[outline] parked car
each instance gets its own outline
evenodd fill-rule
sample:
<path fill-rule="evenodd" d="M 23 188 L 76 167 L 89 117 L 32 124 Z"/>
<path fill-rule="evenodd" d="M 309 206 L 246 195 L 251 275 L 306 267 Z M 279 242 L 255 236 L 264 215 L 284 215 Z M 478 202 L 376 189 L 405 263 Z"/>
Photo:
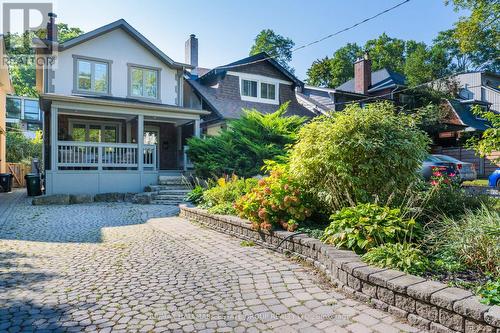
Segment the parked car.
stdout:
<path fill-rule="evenodd" d="M 489 176 L 488 181 L 488 185 L 493 188 L 496 188 L 500 190 L 500 168 L 498 168 Z"/>
<path fill-rule="evenodd" d="M 461 181 L 466 181 L 475 180 L 477 177 L 477 173 L 475 169 L 475 167 L 473 163 L 463 162 L 457 159 L 447 155 L 438 154 L 434 154 L 431 156 L 437 157 L 437 158 L 446 162 L 450 162 L 454 164 L 455 166 L 456 171 L 460 177 Z"/>
<path fill-rule="evenodd" d="M 425 180 L 428 181 L 431 179 L 433 171 L 437 169 L 438 170 L 449 175 L 457 172 L 455 164 L 451 162 L 444 161 L 433 155 L 428 155 L 426 159 L 424 160 L 421 168 L 420 173 Z"/>

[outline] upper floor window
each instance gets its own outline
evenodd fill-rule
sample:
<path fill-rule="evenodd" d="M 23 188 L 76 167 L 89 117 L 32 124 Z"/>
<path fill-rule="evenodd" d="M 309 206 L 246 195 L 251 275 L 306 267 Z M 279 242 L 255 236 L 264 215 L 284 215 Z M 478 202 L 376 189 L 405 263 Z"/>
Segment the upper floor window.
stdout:
<path fill-rule="evenodd" d="M 246 101 L 275 104 L 279 104 L 279 86 L 281 83 L 292 86 L 290 82 L 259 75 L 233 72 L 229 75 L 237 75 L 240 79 L 240 91 L 241 99 Z"/>
<path fill-rule="evenodd" d="M 135 65 L 129 65 L 129 97 L 151 99 L 160 100 L 160 69 L 156 68 L 139 66 Z"/>
<path fill-rule="evenodd" d="M 40 112 L 38 100 L 25 100 L 24 103 L 24 119 L 33 120 L 40 120 Z"/>
<path fill-rule="evenodd" d="M 30 120 L 41 121 L 41 113 L 39 107 L 39 102 L 35 99 L 31 99 L 23 97 L 17 97 L 7 96 L 6 101 L 6 117 L 10 119 L 17 119 Z"/>
<path fill-rule="evenodd" d="M 256 81 L 242 79 L 242 95 L 244 96 L 253 97 L 257 98 L 257 88 L 258 82 Z"/>
<path fill-rule="evenodd" d="M 101 94 L 109 94 L 110 82 L 110 61 L 83 57 L 75 57 L 75 92 Z"/>
<path fill-rule="evenodd" d="M 13 98 L 7 97 L 6 102 L 6 117 L 12 119 L 21 119 L 21 99 L 19 98 Z"/>

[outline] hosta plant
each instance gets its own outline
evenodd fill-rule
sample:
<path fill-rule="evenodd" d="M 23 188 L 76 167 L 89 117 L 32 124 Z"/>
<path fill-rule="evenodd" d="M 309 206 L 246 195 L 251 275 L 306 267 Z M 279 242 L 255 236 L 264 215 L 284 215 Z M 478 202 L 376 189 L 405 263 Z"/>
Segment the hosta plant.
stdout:
<path fill-rule="evenodd" d="M 407 273 L 419 275 L 423 273 L 429 269 L 429 262 L 421 250 L 413 244 L 409 243 L 389 243 L 370 249 L 367 253 L 362 256 L 362 260 L 369 264 L 383 268 L 393 268 Z"/>
<path fill-rule="evenodd" d="M 402 215 L 401 210 L 388 207 L 383 207 L 376 204 L 360 204 L 354 207 L 345 207 L 330 217 L 331 224 L 326 228 L 321 240 L 325 243 L 352 250 L 359 254 L 364 253 L 374 247 L 388 243 L 394 243 L 412 239 L 417 231 L 417 225 L 414 219 L 405 219 Z"/>
<path fill-rule="evenodd" d="M 258 185 L 236 202 L 235 207 L 238 212 L 240 217 L 248 219 L 252 222 L 254 229 L 270 230 L 274 227 L 280 227 L 286 230 L 294 231 L 298 228 L 299 224 L 312 214 L 313 207 L 307 196 L 298 185 L 297 181 L 290 176 L 285 167 L 281 166 L 275 166 L 270 172 L 269 176 L 260 180 Z"/>

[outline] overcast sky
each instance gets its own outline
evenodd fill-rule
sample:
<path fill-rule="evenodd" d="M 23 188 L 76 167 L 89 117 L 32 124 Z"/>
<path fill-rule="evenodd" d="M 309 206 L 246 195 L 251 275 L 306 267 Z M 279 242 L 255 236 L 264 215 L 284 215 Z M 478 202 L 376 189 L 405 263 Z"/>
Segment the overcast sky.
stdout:
<path fill-rule="evenodd" d="M 58 16 L 58 21 L 79 27 L 86 32 L 121 18 L 127 21 L 174 60 L 184 61 L 184 42 L 192 32 L 199 38 L 199 66 L 210 68 L 228 63 L 247 56 L 254 39 L 260 30 L 268 28 L 293 40 L 299 46 L 329 34 L 394 5 L 402 0 L 212 0 L 144 0 L 56 0 L 53 5 Z M 300 79 L 305 79 L 307 69 L 314 60 L 331 54 L 338 48 L 349 42 L 363 43 L 385 32 L 392 37 L 429 42 L 435 37 L 438 31 L 450 28 L 460 15 L 450 6 L 445 6 L 443 0 L 413 0 L 387 14 L 359 27 L 294 54 L 292 65 Z"/>

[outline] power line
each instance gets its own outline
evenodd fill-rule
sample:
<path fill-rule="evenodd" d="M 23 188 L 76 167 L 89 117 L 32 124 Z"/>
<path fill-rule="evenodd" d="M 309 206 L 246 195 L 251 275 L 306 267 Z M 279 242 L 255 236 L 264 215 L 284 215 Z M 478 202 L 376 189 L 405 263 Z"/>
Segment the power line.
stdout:
<path fill-rule="evenodd" d="M 291 51 L 291 53 L 301 50 L 316 44 L 333 37 L 345 32 L 353 29 L 365 23 L 370 21 L 391 11 L 411 1 L 412 0 L 405 0 L 393 6 L 364 19 L 347 27 L 325 36 L 317 40 L 308 43 L 296 48 Z M 277 58 L 276 56 L 268 56 L 268 57 L 250 62 L 240 64 L 221 66 L 213 69 L 223 70 L 245 66 Z"/>

